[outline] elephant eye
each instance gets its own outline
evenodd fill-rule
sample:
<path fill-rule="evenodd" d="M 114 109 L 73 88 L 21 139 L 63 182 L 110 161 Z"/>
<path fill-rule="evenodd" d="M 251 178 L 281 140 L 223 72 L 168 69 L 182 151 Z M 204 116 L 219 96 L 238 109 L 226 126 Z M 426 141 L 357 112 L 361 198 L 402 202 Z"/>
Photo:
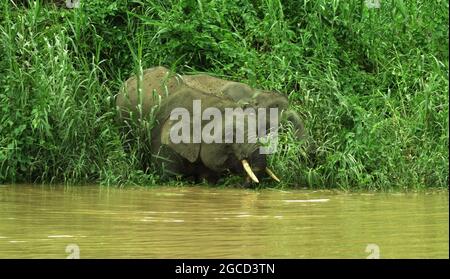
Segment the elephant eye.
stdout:
<path fill-rule="evenodd" d="M 246 108 L 250 107 L 250 104 L 247 102 L 239 102 L 239 103 L 242 107 L 242 108 L 246 109 Z"/>

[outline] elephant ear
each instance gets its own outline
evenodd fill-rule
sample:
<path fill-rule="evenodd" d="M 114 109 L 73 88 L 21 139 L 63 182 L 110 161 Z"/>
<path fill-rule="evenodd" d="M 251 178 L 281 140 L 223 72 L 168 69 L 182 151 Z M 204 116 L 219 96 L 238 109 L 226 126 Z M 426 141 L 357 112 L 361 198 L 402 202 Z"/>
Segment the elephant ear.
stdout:
<path fill-rule="evenodd" d="M 303 122 L 300 116 L 294 111 L 290 110 L 287 110 L 282 112 L 282 122 L 289 123 L 291 123 L 293 130 L 294 128 L 294 133 L 297 139 L 302 140 L 305 136 L 305 130 Z"/>
<path fill-rule="evenodd" d="M 170 136 L 170 131 L 176 122 L 173 120 L 167 119 L 164 123 L 161 129 L 161 143 L 168 146 L 178 154 L 192 163 L 198 159 L 200 151 L 200 143 L 193 143 L 191 134 L 190 143 L 186 143 L 182 142 L 178 143 L 172 143 Z"/>

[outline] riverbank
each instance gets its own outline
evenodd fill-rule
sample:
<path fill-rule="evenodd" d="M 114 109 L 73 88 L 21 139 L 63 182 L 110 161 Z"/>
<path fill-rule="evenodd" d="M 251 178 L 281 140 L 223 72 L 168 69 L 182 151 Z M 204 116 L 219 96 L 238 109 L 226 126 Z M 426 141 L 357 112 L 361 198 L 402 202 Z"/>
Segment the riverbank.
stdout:
<path fill-rule="evenodd" d="M 398 1 L 382 1 L 379 8 L 370 8 L 357 1 L 334 2 L 318 1 L 264 1 L 258 7 L 247 1 L 238 4 L 231 1 L 196 1 L 189 3 L 149 1 L 144 5 L 125 0 L 115 1 L 84 1 L 81 8 L 69 10 L 40 1 L 25 7 L 15 1 L 4 1 L 0 6 L 0 183 L 49 183 L 121 185 L 158 185 L 162 183 L 182 185 L 184 181 L 163 182 L 154 170 L 142 170 L 142 145 L 136 144 L 129 154 L 123 150 L 121 136 L 115 124 L 114 96 L 125 79 L 140 69 L 163 64 L 181 73 L 204 71 L 215 75 L 288 94 L 293 107 L 300 113 L 317 149 L 314 156 L 308 153 L 306 144 L 294 141 L 289 133 L 280 135 L 279 151 L 270 158 L 271 167 L 283 181 L 279 188 L 329 188 L 347 190 L 416 190 L 432 188 L 448 188 L 448 3 L 429 1 L 421 4 Z M 223 185 L 234 185 L 243 178 L 230 178 L 223 181 Z"/>

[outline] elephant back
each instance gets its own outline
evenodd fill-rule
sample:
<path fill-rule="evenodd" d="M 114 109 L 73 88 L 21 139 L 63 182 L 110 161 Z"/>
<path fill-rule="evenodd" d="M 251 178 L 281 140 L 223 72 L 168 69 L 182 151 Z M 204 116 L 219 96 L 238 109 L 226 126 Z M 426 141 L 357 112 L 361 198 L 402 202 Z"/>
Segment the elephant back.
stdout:
<path fill-rule="evenodd" d="M 299 114 L 293 110 L 289 110 L 289 102 L 287 96 L 279 92 L 253 88 L 244 83 L 226 80 L 218 78 L 205 74 L 198 74 L 194 75 L 181 75 L 184 84 L 190 87 L 218 97 L 226 97 L 232 100 L 241 106 L 249 105 L 255 108 L 264 108 L 268 109 L 273 108 L 278 108 L 280 124 L 282 125 L 290 123 L 294 130 L 295 137 L 298 139 L 304 139 L 304 128 L 303 123 Z"/>
<path fill-rule="evenodd" d="M 130 112 L 140 113 L 146 115 L 165 98 L 183 86 L 183 82 L 179 75 L 175 74 L 165 67 L 159 66 L 144 70 L 141 76 L 132 76 L 126 81 L 116 98 L 116 104 L 121 113 L 126 115 Z"/>
<path fill-rule="evenodd" d="M 221 89 L 225 87 L 230 81 L 218 78 L 205 74 L 199 74 L 195 75 L 182 75 L 181 77 L 184 83 L 188 86 L 195 89 L 202 91 L 206 93 L 211 94 L 218 96 L 222 95 Z"/>

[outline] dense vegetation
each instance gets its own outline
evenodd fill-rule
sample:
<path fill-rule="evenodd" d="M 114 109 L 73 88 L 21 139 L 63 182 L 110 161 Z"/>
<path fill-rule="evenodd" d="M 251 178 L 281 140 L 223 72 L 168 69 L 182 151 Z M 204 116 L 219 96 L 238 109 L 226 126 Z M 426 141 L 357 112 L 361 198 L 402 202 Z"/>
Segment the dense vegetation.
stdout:
<path fill-rule="evenodd" d="M 449 33 L 447 1 L 425 1 L 381 0 L 380 8 L 368 7 L 364 0 L 235 0 L 202 0 L 82 1 L 79 9 L 66 9 L 63 1 L 28 1 L 8 0 L 0 3 L 0 183 L 98 183 L 112 185 L 153 185 L 161 182 L 152 170 L 144 171 L 140 162 L 139 139 L 130 154 L 123 150 L 121 136 L 115 124 L 114 97 L 124 79 L 143 68 L 162 64 L 181 73 L 201 71 L 288 94 L 293 106 L 303 117 L 318 152 L 309 157 L 304 144 L 293 141 L 289 133 L 281 135 L 280 151 L 271 158 L 270 164 L 284 182 L 283 186 L 377 190 L 398 189 L 420 189 L 428 187 L 448 187 L 448 108 Z M 233 184 L 236 179 L 231 178 L 223 184 Z"/>

